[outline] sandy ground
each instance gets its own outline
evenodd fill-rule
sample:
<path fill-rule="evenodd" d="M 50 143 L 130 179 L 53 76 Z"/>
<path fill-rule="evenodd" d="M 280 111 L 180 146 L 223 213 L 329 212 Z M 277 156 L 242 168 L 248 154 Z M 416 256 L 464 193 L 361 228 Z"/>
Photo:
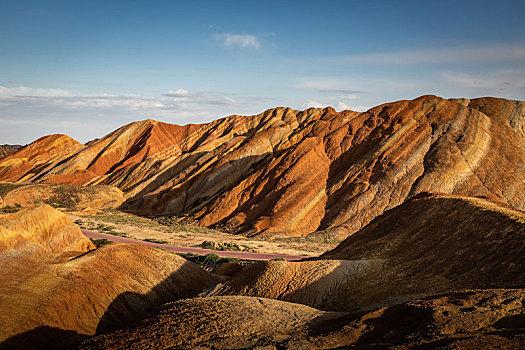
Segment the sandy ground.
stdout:
<path fill-rule="evenodd" d="M 189 253 L 201 255 L 215 254 L 221 257 L 229 258 L 233 258 L 245 260 L 263 260 L 282 259 L 290 261 L 301 260 L 304 256 L 281 254 L 258 253 L 246 251 L 225 251 L 206 249 L 195 247 L 180 247 L 169 244 L 165 244 L 150 242 L 107 234 L 86 230 L 82 230 L 85 236 L 91 239 L 105 239 L 117 243 L 136 243 L 156 248 L 159 248 L 171 252 L 182 254 Z"/>
<path fill-rule="evenodd" d="M 113 235 L 123 235 L 129 238 L 140 240 L 156 240 L 161 243 L 179 247 L 199 247 L 205 241 L 220 243 L 234 243 L 244 250 L 255 253 L 288 255 L 308 257 L 317 256 L 335 247 L 337 242 L 324 243 L 303 239 L 277 239 L 273 241 L 247 237 L 239 235 L 234 235 L 189 224 L 177 224 L 173 225 L 160 223 L 155 220 L 113 210 L 97 214 L 89 214 L 78 212 L 69 213 L 72 218 L 84 229 L 94 232 Z"/>

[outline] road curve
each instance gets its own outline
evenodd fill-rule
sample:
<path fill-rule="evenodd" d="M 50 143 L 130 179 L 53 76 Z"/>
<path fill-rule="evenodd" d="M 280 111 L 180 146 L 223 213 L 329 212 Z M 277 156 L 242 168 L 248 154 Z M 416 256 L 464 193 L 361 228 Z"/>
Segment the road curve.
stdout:
<path fill-rule="evenodd" d="M 83 229 L 82 231 L 85 236 L 91 239 L 105 239 L 117 243 L 135 243 L 157 248 L 176 253 L 191 253 L 200 255 L 215 254 L 221 257 L 228 258 L 235 258 L 245 260 L 262 260 L 283 259 L 289 261 L 295 261 L 307 258 L 306 256 L 302 256 L 283 254 L 273 254 L 249 252 L 229 251 L 223 251 L 193 247 L 181 247 L 168 244 L 154 243 L 131 238 L 112 235 Z"/>

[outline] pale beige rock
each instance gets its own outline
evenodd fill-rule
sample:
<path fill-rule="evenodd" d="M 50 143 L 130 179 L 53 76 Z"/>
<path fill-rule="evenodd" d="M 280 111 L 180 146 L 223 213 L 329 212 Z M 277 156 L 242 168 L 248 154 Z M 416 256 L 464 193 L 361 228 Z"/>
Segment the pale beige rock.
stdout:
<path fill-rule="evenodd" d="M 47 259 L 63 253 L 73 252 L 82 253 L 95 248 L 94 245 L 84 236 L 79 228 L 63 213 L 55 209 L 48 205 L 39 205 L 21 210 L 15 213 L 0 215 L 0 257 L 30 257 L 40 259 Z"/>

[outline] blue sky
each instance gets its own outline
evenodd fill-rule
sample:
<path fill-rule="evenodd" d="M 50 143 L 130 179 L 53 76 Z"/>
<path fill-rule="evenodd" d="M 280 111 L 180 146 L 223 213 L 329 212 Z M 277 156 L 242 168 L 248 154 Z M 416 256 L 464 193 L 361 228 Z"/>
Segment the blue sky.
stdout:
<path fill-rule="evenodd" d="M 379 103 L 431 94 L 452 97 L 500 96 L 515 99 L 525 99 L 525 21 L 521 20 L 525 9 L 525 1 L 189 1 L 48 1 L 0 0 L 0 143 L 27 143 L 47 133 L 66 133 L 83 142 L 98 137 L 127 122 L 148 118 L 182 124 L 207 121 L 231 114 L 255 114 L 274 106 L 288 106 L 299 109 L 330 105 L 338 109 L 365 110 Z"/>

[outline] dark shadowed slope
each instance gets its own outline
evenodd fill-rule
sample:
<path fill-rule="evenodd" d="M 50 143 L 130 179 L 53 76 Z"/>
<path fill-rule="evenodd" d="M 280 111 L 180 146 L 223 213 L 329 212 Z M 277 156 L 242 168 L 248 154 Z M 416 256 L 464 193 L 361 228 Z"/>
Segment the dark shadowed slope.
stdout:
<path fill-rule="evenodd" d="M 512 349 L 524 344 L 523 308 L 524 298 L 523 290 L 488 290 L 448 294 L 379 309 L 358 315 L 321 311 L 301 305 L 267 299 L 244 297 L 220 297 L 188 299 L 164 306 L 161 312 L 131 327 L 111 334 L 98 336 L 83 343 L 81 349 L 142 349 L 163 348 L 189 349 L 202 348 L 225 349 L 256 348 L 316 349 L 355 348 L 378 349 L 394 348 L 403 349 L 467 348 L 471 349 L 492 348 Z"/>
<path fill-rule="evenodd" d="M 217 287 L 211 294 L 218 295 L 246 295 L 272 298 L 301 303 L 326 310 L 355 311 L 401 302 L 415 298 L 453 290 L 488 288 L 525 288 L 525 214 L 481 199 L 433 195 L 421 195 L 399 206 L 384 213 L 358 232 L 345 240 L 335 249 L 322 255 L 320 260 L 301 262 L 274 262 L 262 263 L 242 271 L 231 280 Z"/>

